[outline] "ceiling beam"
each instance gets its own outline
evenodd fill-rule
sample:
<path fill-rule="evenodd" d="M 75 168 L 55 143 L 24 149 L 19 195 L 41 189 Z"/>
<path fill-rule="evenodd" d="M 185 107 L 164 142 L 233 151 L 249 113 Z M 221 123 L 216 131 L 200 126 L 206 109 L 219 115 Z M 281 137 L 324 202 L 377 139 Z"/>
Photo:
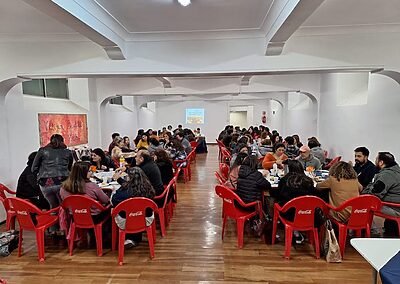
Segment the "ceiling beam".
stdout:
<path fill-rule="evenodd" d="M 266 39 L 267 45 L 265 55 L 270 56 L 280 55 L 286 42 L 308 17 L 321 5 L 324 0 L 307 0 L 303 1 L 299 0 L 275 0 L 272 5 L 268 13 L 268 16 L 263 28 L 266 33 Z"/>
<path fill-rule="evenodd" d="M 164 88 L 172 88 L 172 86 L 170 80 L 169 81 L 167 77 L 155 77 L 156 80 L 160 81 L 163 85 Z"/>
<path fill-rule="evenodd" d="M 125 42 L 121 34 L 125 32 L 117 22 L 108 14 L 91 0 L 80 0 L 79 2 L 76 0 L 24 0 L 25 2 L 46 14 L 52 17 L 86 37 L 103 48 L 110 59 L 115 60 L 123 60 L 127 58 L 124 53 L 125 47 Z"/>

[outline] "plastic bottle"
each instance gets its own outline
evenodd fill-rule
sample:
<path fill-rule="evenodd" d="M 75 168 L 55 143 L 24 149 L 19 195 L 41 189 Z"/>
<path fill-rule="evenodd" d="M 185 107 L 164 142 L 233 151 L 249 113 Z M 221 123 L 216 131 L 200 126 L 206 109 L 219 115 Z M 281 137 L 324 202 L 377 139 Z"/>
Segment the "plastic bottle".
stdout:
<path fill-rule="evenodd" d="M 118 166 L 122 167 L 125 166 L 125 158 L 122 156 L 120 156 L 119 161 L 120 165 Z"/>
<path fill-rule="evenodd" d="M 278 175 L 278 166 L 275 162 L 273 165 L 273 175 L 276 176 Z"/>

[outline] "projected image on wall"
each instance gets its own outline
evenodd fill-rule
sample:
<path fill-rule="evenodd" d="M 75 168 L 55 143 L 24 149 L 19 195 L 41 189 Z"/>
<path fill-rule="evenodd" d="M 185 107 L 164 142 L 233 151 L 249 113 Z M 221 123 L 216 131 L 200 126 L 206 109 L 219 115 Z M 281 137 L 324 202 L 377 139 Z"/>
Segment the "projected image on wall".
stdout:
<path fill-rule="evenodd" d="M 204 124 L 204 109 L 200 108 L 189 108 L 191 109 L 186 109 L 186 124 Z"/>

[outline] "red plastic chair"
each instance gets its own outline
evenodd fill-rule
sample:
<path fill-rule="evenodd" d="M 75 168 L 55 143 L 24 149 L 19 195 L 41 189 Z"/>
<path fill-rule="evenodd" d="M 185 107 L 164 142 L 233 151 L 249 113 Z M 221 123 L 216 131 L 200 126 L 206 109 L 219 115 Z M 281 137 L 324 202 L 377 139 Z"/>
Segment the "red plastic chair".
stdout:
<path fill-rule="evenodd" d="M 174 207 L 176 206 L 177 200 L 177 178 L 178 177 L 174 176 L 167 186 L 168 187 L 169 185 L 169 191 L 172 192 L 173 192 L 173 198 L 169 200 L 167 204 L 168 214 L 168 223 L 169 223 L 174 213 Z"/>
<path fill-rule="evenodd" d="M 312 231 L 313 235 L 309 234 L 310 238 L 314 239 L 314 245 L 317 259 L 320 259 L 320 247 L 318 229 L 314 227 L 314 215 L 316 209 L 320 208 L 323 212 L 327 212 L 327 204 L 321 199 L 314 196 L 303 196 L 292 199 L 282 207 L 275 203 L 274 206 L 273 229 L 272 236 L 272 244 L 275 244 L 278 220 L 278 219 L 285 225 L 285 258 L 290 259 L 290 252 L 292 244 L 293 231 Z M 293 221 L 289 221 L 280 215 L 280 213 L 285 213 L 291 208 L 295 208 L 295 215 Z"/>
<path fill-rule="evenodd" d="M 60 207 L 57 207 L 47 211 L 42 211 L 31 203 L 22 199 L 14 197 L 8 197 L 6 201 L 10 202 L 12 206 L 16 212 L 16 217 L 18 221 L 19 225 L 19 234 L 18 255 L 19 258 L 22 254 L 22 249 L 23 231 L 26 230 L 31 231 L 35 231 L 36 235 L 36 239 L 38 251 L 38 258 L 41 263 L 45 260 L 45 252 L 44 233 L 46 229 L 54 225 L 58 222 L 58 215 L 51 215 L 51 213 L 58 213 Z M 34 215 L 36 222 L 31 216 Z"/>
<path fill-rule="evenodd" d="M 193 152 L 194 152 L 192 157 L 192 161 L 194 161 L 195 163 L 196 159 L 196 151 L 198 144 L 196 141 L 191 141 L 190 144 Z"/>
<path fill-rule="evenodd" d="M 377 216 L 397 222 L 398 231 L 398 235 L 400 238 L 400 217 L 396 216 L 389 215 L 385 214 L 380 211 L 378 211 L 373 213 L 375 214 L 373 215 Z M 382 202 L 382 206 L 387 206 L 400 208 L 400 204 L 398 203 L 396 203 Z"/>
<path fill-rule="evenodd" d="M 230 169 L 228 165 L 225 163 L 220 163 L 219 166 L 220 173 L 222 177 L 226 180 L 230 179 L 229 178 L 229 173 Z"/>
<path fill-rule="evenodd" d="M 176 170 L 179 168 L 183 171 L 184 183 L 185 183 L 191 180 L 191 167 L 190 163 L 191 155 L 192 151 L 184 160 L 173 160 L 173 166 Z M 186 162 L 186 166 L 184 167 L 181 165 Z M 177 165 L 180 164 L 180 166 Z"/>
<path fill-rule="evenodd" d="M 244 225 L 246 221 L 255 216 L 259 215 L 261 219 L 263 217 L 262 210 L 261 202 L 257 201 L 249 203 L 244 203 L 239 196 L 226 186 L 218 185 L 215 188 L 215 190 L 217 195 L 222 198 L 223 202 L 223 210 L 222 241 L 224 237 L 225 226 L 228 217 L 236 220 L 237 225 L 238 245 L 239 249 L 243 248 Z M 235 206 L 235 200 L 241 207 L 248 208 L 254 207 L 256 209 L 253 211 L 246 211 L 240 208 Z"/>
<path fill-rule="evenodd" d="M 3 184 L 0 183 L 0 200 L 2 203 L 5 209 L 6 215 L 6 230 L 15 229 L 16 211 L 12 208 L 11 204 L 5 199 L 7 198 L 6 193 L 10 194 L 14 196 L 16 195 L 16 192 L 11 190 Z"/>
<path fill-rule="evenodd" d="M 115 207 L 112 212 L 112 217 L 114 221 L 116 215 L 123 211 L 126 213 L 126 222 L 125 229 L 119 228 L 113 220 L 112 225 L 112 250 L 116 249 L 117 236 L 117 232 L 119 232 L 119 247 L 118 264 L 121 265 L 123 264 L 124 251 L 124 247 L 125 237 L 126 233 L 137 233 L 146 231 L 150 250 L 150 258 L 153 259 L 154 258 L 155 230 L 155 224 L 154 220 L 150 226 L 146 225 L 145 213 L 147 208 L 149 208 L 155 212 L 158 210 L 156 203 L 149 199 L 141 197 L 134 197 L 126 200 L 122 202 Z"/>
<path fill-rule="evenodd" d="M 222 163 L 227 163 L 229 164 L 231 160 L 232 156 L 230 152 L 226 147 L 222 147 L 221 150 L 222 159 Z"/>
<path fill-rule="evenodd" d="M 338 239 L 342 257 L 343 259 L 346 245 L 347 231 L 349 229 L 355 230 L 357 237 L 361 237 L 361 230 L 365 229 L 365 233 L 368 238 L 370 237 L 370 231 L 374 213 L 380 210 L 382 205 L 381 201 L 378 197 L 371 195 L 362 195 L 357 197 L 350 199 L 341 204 L 339 207 L 335 208 L 329 205 L 327 206 L 335 211 L 339 212 L 343 210 L 348 207 L 351 207 L 351 214 L 347 222 L 348 223 L 342 223 L 332 218 L 330 218 L 339 228 L 339 234 Z"/>
<path fill-rule="evenodd" d="M 165 188 L 163 192 L 159 195 L 154 197 L 154 201 L 159 201 L 157 200 L 163 201 L 162 207 L 158 206 L 157 215 L 159 219 L 161 232 L 161 236 L 165 238 L 166 232 L 166 227 L 168 224 L 168 215 L 167 209 L 168 211 L 167 205 L 168 201 L 169 191 L 171 187 L 171 181 Z"/>
<path fill-rule="evenodd" d="M 325 170 L 329 170 L 332 166 L 341 160 L 341 156 L 338 156 L 331 160 L 332 161 L 328 163 L 324 168 Z"/>
<path fill-rule="evenodd" d="M 220 185 L 224 185 L 226 181 L 220 174 L 220 173 L 216 171 L 215 174 L 215 176 L 217 180 Z"/>
<path fill-rule="evenodd" d="M 69 252 L 72 257 L 73 254 L 74 242 L 77 228 L 88 229 L 94 229 L 95 238 L 96 238 L 97 255 L 101 257 L 103 253 L 102 246 L 102 231 L 103 225 L 107 220 L 111 216 L 109 215 L 107 216 L 97 224 L 94 223 L 91 213 L 91 209 L 97 209 L 102 212 L 111 209 L 111 204 L 105 207 L 97 201 L 89 197 L 81 195 L 71 195 L 64 199 L 61 205 L 67 212 L 72 213 L 72 219 L 70 226 Z"/>

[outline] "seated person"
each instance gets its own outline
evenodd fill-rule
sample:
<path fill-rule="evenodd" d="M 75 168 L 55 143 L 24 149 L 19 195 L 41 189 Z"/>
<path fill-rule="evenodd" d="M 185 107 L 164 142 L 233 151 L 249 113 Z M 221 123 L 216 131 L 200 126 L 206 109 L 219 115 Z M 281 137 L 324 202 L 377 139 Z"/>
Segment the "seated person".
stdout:
<path fill-rule="evenodd" d="M 153 199 L 155 195 L 155 191 L 145 173 L 138 167 L 134 167 L 127 169 L 127 180 L 121 179 L 122 171 L 116 171 L 113 177 L 113 179 L 118 181 L 122 186 L 112 195 L 111 202 L 113 207 L 115 207 L 120 203 L 130 198 L 135 197 L 143 197 Z M 142 239 L 142 233 L 138 233 L 134 234 L 127 234 L 126 239 L 124 244 L 126 248 L 137 246 Z M 125 230 L 126 216 L 125 212 L 122 212 L 115 217 L 115 221 L 118 227 Z M 146 225 L 150 226 L 154 219 L 154 213 L 150 211 L 148 213 L 146 210 Z"/>
<path fill-rule="evenodd" d="M 368 158 L 369 154 L 369 150 L 365 147 L 359 147 L 354 150 L 355 154 L 355 164 L 354 169 L 357 174 L 358 180 L 361 185 L 362 185 L 364 189 L 373 179 L 376 173 L 377 173 L 377 169 L 375 165 Z"/>
<path fill-rule="evenodd" d="M 168 154 L 165 150 L 161 149 L 158 149 L 154 151 L 153 156 L 155 162 L 160 170 L 161 176 L 162 181 L 165 186 L 169 184 L 169 182 L 173 179 L 174 175 L 173 170 L 173 165 L 171 160 L 168 155 Z"/>
<path fill-rule="evenodd" d="M 182 145 L 186 154 L 189 154 L 192 150 L 192 148 L 189 141 L 185 138 L 183 132 L 178 132 L 176 135 L 176 139 L 181 142 Z"/>
<path fill-rule="evenodd" d="M 287 136 L 285 139 L 286 148 L 285 150 L 285 154 L 291 159 L 296 158 L 299 154 L 299 149 L 295 144 L 294 146 L 295 141 L 293 137 L 291 136 Z"/>
<path fill-rule="evenodd" d="M 157 165 L 152 158 L 147 150 L 139 150 L 135 158 L 136 164 L 146 175 L 155 191 L 156 196 L 157 196 L 163 193 L 164 189 L 160 171 Z"/>
<path fill-rule="evenodd" d="M 248 155 L 249 154 L 241 152 L 243 153 L 238 153 L 234 162 L 231 168 L 230 169 L 228 180 L 226 181 L 225 185 L 231 188 L 236 189 L 237 187 L 237 181 L 239 173 L 240 167 L 242 165 L 243 161 L 247 156 L 248 158 Z"/>
<path fill-rule="evenodd" d="M 267 153 L 272 152 L 273 152 L 273 148 L 272 141 L 268 138 L 264 138 L 266 139 L 262 139 L 259 146 L 259 151 L 262 156 L 265 156 Z"/>
<path fill-rule="evenodd" d="M 90 165 L 86 162 L 76 162 L 72 167 L 70 174 L 67 179 L 64 181 L 60 190 L 60 196 L 62 200 L 71 195 L 83 195 L 91 198 L 103 204 L 108 204 L 110 200 L 108 196 L 94 183 L 90 181 L 91 172 L 89 170 Z M 92 215 L 95 223 L 100 221 L 108 214 L 110 214 L 110 211 L 106 211 L 100 212 L 98 209 L 94 208 L 90 210 Z"/>
<path fill-rule="evenodd" d="M 162 146 L 161 146 L 159 141 L 155 138 L 153 137 L 149 139 L 149 147 L 147 149 L 150 153 L 150 154 L 154 153 L 157 149 L 162 149 Z"/>
<path fill-rule="evenodd" d="M 338 207 L 344 202 L 349 199 L 359 196 L 359 186 L 356 173 L 350 164 L 342 161 L 340 161 L 332 166 L 329 171 L 329 177 L 324 181 L 317 184 L 317 190 L 330 189 L 329 196 L 329 204 L 334 207 Z M 351 208 L 347 208 L 340 212 L 330 211 L 330 215 L 336 220 L 340 222 L 347 222 L 348 219 L 351 213 Z"/>
<path fill-rule="evenodd" d="M 321 165 L 325 164 L 326 156 L 325 157 L 325 152 L 321 147 L 321 145 L 318 140 L 315 137 L 309 140 L 308 141 L 308 146 L 311 150 L 311 152 L 315 158 L 316 158 L 320 161 Z"/>
<path fill-rule="evenodd" d="M 185 160 L 187 157 L 187 155 L 182 144 L 181 143 L 178 139 L 172 139 L 168 144 L 166 150 L 169 154 L 170 158 L 174 161 L 176 161 Z M 176 166 L 179 167 L 186 167 L 187 163 L 186 161 L 181 163 L 176 163 Z"/>
<path fill-rule="evenodd" d="M 230 163 L 230 167 L 232 168 L 239 153 L 244 153 L 248 155 L 249 153 L 249 147 L 244 143 L 238 143 L 235 149 L 234 149 L 232 157 Z M 246 140 L 247 142 L 247 137 Z"/>
<path fill-rule="evenodd" d="M 289 201 L 297 197 L 308 195 L 316 195 L 316 191 L 314 187 L 313 180 L 309 177 L 305 175 L 303 168 L 300 162 L 295 160 L 286 160 L 284 163 L 288 165 L 288 172 L 285 176 L 280 179 L 277 189 L 271 189 L 270 192 L 271 197 L 274 197 L 276 202 L 281 206 L 285 204 Z M 293 217 L 294 211 L 292 215 Z"/>
<path fill-rule="evenodd" d="M 117 168 L 115 164 L 112 161 L 110 157 L 106 156 L 103 150 L 99 148 L 96 148 L 92 150 L 91 157 L 90 159 L 91 165 L 96 166 L 97 169 L 99 170 L 103 170 L 108 171 L 110 168 L 113 169 Z"/>
<path fill-rule="evenodd" d="M 271 184 L 265 178 L 262 173 L 257 170 L 258 159 L 254 156 L 247 156 L 243 161 L 240 167 L 238 175 L 236 192 L 238 196 L 242 199 L 244 203 L 250 203 L 256 201 L 262 201 L 263 197 L 263 192 L 271 189 Z M 254 210 L 254 208 L 247 208 L 244 210 Z"/>
<path fill-rule="evenodd" d="M 264 158 L 262 164 L 263 168 L 268 170 L 272 169 L 274 164 L 276 163 L 278 167 L 278 168 L 283 169 L 283 161 L 289 158 L 283 153 L 285 152 L 285 148 L 284 144 L 280 143 L 276 143 L 274 146 L 274 152 L 272 153 L 267 153 Z"/>
<path fill-rule="evenodd" d="M 137 149 L 144 148 L 148 149 L 149 145 L 148 142 L 149 138 L 148 134 L 144 133 L 143 133 L 141 137 L 141 138 L 136 145 Z"/>
<path fill-rule="evenodd" d="M 49 210 L 50 206 L 47 200 L 44 196 L 38 184 L 37 180 L 37 176 L 33 174 L 31 170 L 33 162 L 36 156 L 37 152 L 34 152 L 29 155 L 28 159 L 27 166 L 21 174 L 18 181 L 16 192 L 16 197 L 28 200 L 40 209 L 45 210 Z"/>
<path fill-rule="evenodd" d="M 315 158 L 311 152 L 310 148 L 307 146 L 303 145 L 300 149 L 300 156 L 295 160 L 298 160 L 302 165 L 304 170 L 305 170 L 309 167 L 311 167 L 315 170 L 320 170 L 322 166 L 320 161 L 316 158 Z"/>
<path fill-rule="evenodd" d="M 108 151 L 110 153 L 111 153 L 113 148 L 116 146 L 115 141 L 114 141 L 116 137 L 120 136 L 120 134 L 118 133 L 113 133 L 112 136 L 112 141 L 109 146 Z"/>
<path fill-rule="evenodd" d="M 385 202 L 400 203 L 400 168 L 396 162 L 394 157 L 391 153 L 387 152 L 379 152 L 374 163 L 379 170 L 377 174 L 375 175 L 374 180 L 361 191 L 361 194 L 371 194 L 376 196 Z M 382 213 L 393 216 L 400 216 L 400 207 L 395 207 L 383 206 L 381 210 Z"/>

